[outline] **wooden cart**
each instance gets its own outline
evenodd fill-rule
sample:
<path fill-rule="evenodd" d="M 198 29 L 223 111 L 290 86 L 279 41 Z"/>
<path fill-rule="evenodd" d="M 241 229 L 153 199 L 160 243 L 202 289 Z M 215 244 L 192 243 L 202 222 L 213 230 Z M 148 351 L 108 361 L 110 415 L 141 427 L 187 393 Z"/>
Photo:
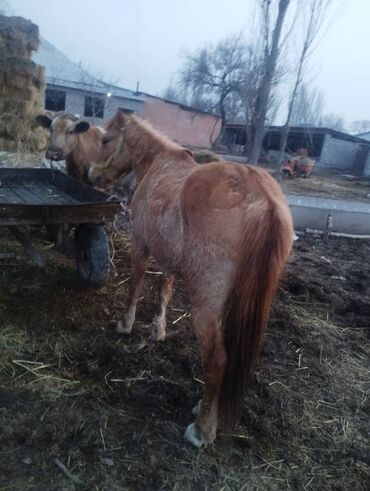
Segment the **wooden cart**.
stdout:
<path fill-rule="evenodd" d="M 110 270 L 110 256 L 109 243 L 103 225 L 112 221 L 120 202 L 116 200 L 111 200 L 108 195 L 92 188 L 59 171 L 47 169 L 9 168 L 0 168 L 0 226 L 7 226 L 37 264 L 46 269 L 44 260 L 40 253 L 33 248 L 31 241 L 32 230 L 37 226 L 45 230 L 45 238 L 53 242 L 59 250 L 64 250 L 68 241 L 74 229 L 74 253 L 76 260 L 77 270 L 88 286 L 101 287 L 107 280 Z"/>

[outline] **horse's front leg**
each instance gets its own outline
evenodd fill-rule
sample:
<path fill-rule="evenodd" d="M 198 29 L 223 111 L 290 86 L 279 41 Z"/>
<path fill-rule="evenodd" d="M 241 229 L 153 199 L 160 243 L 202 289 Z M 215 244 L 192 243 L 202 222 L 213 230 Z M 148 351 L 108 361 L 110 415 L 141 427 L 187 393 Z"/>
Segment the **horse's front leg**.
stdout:
<path fill-rule="evenodd" d="M 123 334 L 127 334 L 131 333 L 135 319 L 137 303 L 139 298 L 143 283 L 145 271 L 148 263 L 148 258 L 133 244 L 131 247 L 131 275 L 129 287 L 129 294 L 126 312 L 123 317 L 123 320 L 118 322 L 116 329 L 116 332 Z"/>
<path fill-rule="evenodd" d="M 227 361 L 227 356 L 225 346 L 223 333 L 221 327 L 221 321 L 216 317 L 208 313 L 197 312 L 193 314 L 193 322 L 199 343 L 200 347 L 202 362 L 204 381 L 204 387 L 203 398 L 197 409 L 197 417 L 195 422 L 189 425 L 183 437 L 196 447 L 200 447 L 204 444 L 212 443 L 216 437 L 218 421 L 218 410 L 220 393 Z"/>
<path fill-rule="evenodd" d="M 174 279 L 174 274 L 163 274 L 160 295 L 160 307 L 159 314 L 155 316 L 153 322 L 154 332 L 153 336 L 153 340 L 158 341 L 164 340 L 166 335 L 166 313 L 168 304 L 171 298 L 172 294 Z"/>

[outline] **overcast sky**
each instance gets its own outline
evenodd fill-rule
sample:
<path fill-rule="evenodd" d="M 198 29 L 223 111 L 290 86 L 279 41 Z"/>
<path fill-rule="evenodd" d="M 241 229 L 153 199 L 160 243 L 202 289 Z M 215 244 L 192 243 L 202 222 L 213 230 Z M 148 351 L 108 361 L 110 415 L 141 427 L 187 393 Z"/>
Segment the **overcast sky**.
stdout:
<path fill-rule="evenodd" d="M 161 95 L 182 63 L 181 54 L 201 47 L 207 43 L 212 43 L 241 30 L 250 30 L 251 21 L 255 13 L 252 7 L 254 0 L 24 0 L 0 0 L 0 8 L 7 2 L 14 14 L 25 16 L 40 26 L 40 34 L 75 62 L 80 62 L 97 74 L 102 74 L 107 81 L 118 81 L 119 85 L 131 89 L 136 89 L 136 82 L 140 80 L 140 90 Z M 325 113 L 334 113 L 344 118 L 348 127 L 353 120 L 370 119 L 370 0 L 334 0 L 343 12 L 328 30 L 313 56 L 311 73 L 314 78 L 313 82 L 325 95 Z"/>

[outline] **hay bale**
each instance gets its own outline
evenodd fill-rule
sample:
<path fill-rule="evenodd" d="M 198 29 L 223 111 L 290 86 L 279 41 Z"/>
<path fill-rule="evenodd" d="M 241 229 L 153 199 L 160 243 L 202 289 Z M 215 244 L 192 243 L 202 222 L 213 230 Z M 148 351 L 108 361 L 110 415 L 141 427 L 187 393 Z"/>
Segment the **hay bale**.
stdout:
<path fill-rule="evenodd" d="M 30 58 L 32 51 L 36 51 L 39 46 L 39 31 L 38 26 L 32 23 L 32 22 L 21 17 L 9 17 L 4 15 L 0 15 L 0 55 L 14 56 L 24 58 Z"/>
<path fill-rule="evenodd" d="M 4 118 L 0 115 L 0 136 L 10 138 L 19 134 L 23 130 L 24 126 L 22 122 L 19 118 L 16 118 L 12 117 Z"/>
<path fill-rule="evenodd" d="M 48 136 L 46 131 L 38 126 L 35 120 L 35 114 L 31 113 L 30 117 L 22 118 L 16 115 L 9 115 L 5 117 L 0 116 L 0 137 L 1 141 L 8 140 L 9 144 L 5 149 L 10 150 L 12 149 L 19 151 L 22 146 L 26 147 L 28 153 L 45 149 L 48 141 Z M 0 144 L 0 149 L 4 149 L 1 145 Z"/>
<path fill-rule="evenodd" d="M 19 118 L 23 115 L 32 115 L 39 110 L 39 104 L 38 100 L 20 100 L 9 98 L 0 98 L 0 119 L 5 119 L 12 115 L 17 115 Z"/>
<path fill-rule="evenodd" d="M 27 152 L 38 151 L 45 148 L 47 142 L 45 132 L 36 125 L 34 116 L 42 110 L 41 102 L 43 98 L 45 84 L 44 77 L 44 67 L 39 66 L 30 59 L 32 51 L 37 50 L 39 43 L 38 27 L 31 22 L 20 17 L 9 17 L 0 15 L 0 149 L 12 150 L 18 152 Z"/>
<path fill-rule="evenodd" d="M 0 57 L 0 97 L 14 97 L 27 100 L 33 99 L 34 100 L 38 98 L 40 93 L 44 88 L 44 67 L 35 64 L 33 61 L 22 58 L 8 57 Z"/>
<path fill-rule="evenodd" d="M 42 129 L 38 128 L 30 127 L 27 129 L 23 126 L 20 132 L 14 138 L 14 133 L 11 138 L 7 135 L 0 134 L 0 149 L 5 151 L 18 152 L 22 154 L 35 153 L 42 152 L 46 149 L 48 142 L 48 137 Z"/>
<path fill-rule="evenodd" d="M 13 97 L 19 100 L 34 101 L 39 99 L 39 91 L 34 86 L 25 84 L 21 89 L 18 84 L 18 80 L 13 83 L 9 83 L 9 85 L 0 85 L 0 99 L 5 98 Z"/>
<path fill-rule="evenodd" d="M 0 55 L 1 73 L 5 76 L 20 76 L 23 78 L 27 78 L 34 81 L 37 87 L 41 88 L 42 84 L 43 74 L 43 67 L 37 64 L 30 59 L 22 58 L 11 56 Z"/>

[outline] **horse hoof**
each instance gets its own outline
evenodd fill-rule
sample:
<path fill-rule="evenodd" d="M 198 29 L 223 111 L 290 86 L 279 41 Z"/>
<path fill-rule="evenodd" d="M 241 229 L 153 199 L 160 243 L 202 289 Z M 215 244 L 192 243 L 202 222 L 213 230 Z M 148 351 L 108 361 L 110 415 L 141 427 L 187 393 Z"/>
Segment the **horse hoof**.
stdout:
<path fill-rule="evenodd" d="M 151 336 L 151 340 L 155 342 L 162 341 L 164 341 L 166 337 L 166 324 L 161 321 L 157 315 L 153 320 L 152 323 L 152 328 L 154 332 Z"/>
<path fill-rule="evenodd" d="M 161 335 L 153 334 L 150 339 L 152 340 L 150 341 L 157 342 L 164 341 L 166 336 L 165 335 Z"/>
<path fill-rule="evenodd" d="M 125 327 L 124 326 L 122 321 L 119 321 L 117 324 L 116 328 L 116 332 L 120 334 L 130 334 L 132 329 L 132 328 L 129 329 Z"/>
<path fill-rule="evenodd" d="M 184 434 L 184 439 L 192 445 L 197 448 L 201 448 L 205 443 L 200 433 L 195 424 L 196 423 L 191 423 L 187 428 Z"/>
<path fill-rule="evenodd" d="M 192 412 L 193 415 L 197 416 L 199 414 L 201 406 L 202 400 L 199 400 L 198 404 L 197 405 L 193 407 Z"/>

